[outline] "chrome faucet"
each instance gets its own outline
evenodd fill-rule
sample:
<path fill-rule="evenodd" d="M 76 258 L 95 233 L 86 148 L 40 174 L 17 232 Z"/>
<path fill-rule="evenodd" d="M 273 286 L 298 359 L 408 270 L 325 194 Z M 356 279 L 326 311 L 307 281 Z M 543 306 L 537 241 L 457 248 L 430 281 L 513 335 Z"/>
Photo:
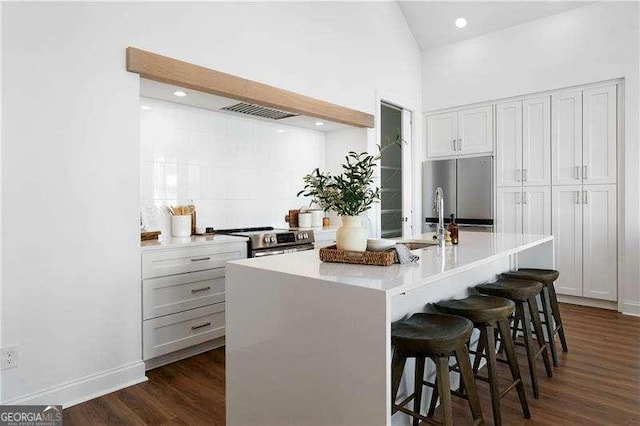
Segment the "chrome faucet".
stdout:
<path fill-rule="evenodd" d="M 443 188 L 439 187 L 436 189 L 436 193 L 434 203 L 434 209 L 438 214 L 438 224 L 436 230 L 436 238 L 439 246 L 444 247 L 445 243 L 445 238 L 444 215 L 444 194 L 442 189 Z"/>

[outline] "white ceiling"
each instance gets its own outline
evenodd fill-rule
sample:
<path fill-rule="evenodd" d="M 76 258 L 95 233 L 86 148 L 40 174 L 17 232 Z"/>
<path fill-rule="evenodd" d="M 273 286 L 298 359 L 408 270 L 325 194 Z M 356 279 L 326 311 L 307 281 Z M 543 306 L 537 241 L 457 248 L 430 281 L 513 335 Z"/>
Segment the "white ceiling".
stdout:
<path fill-rule="evenodd" d="M 544 1 L 500 2 L 471 1 L 463 2 L 452 1 L 444 2 L 418 1 L 400 1 L 398 2 L 417 41 L 423 51 L 486 34 L 526 22 L 563 12 L 567 10 L 587 5 L 593 2 L 579 1 Z M 455 25 L 455 20 L 460 17 L 467 18 L 468 24 L 464 29 L 458 29 Z"/>

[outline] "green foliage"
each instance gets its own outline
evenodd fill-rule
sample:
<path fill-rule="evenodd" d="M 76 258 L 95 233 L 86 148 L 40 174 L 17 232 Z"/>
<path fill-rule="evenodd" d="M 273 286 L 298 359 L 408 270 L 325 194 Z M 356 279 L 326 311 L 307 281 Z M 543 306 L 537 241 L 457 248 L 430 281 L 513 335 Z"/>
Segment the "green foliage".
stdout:
<path fill-rule="evenodd" d="M 330 209 L 341 215 L 356 216 L 369 209 L 372 203 L 380 199 L 380 188 L 370 188 L 373 181 L 373 171 L 377 160 L 381 157 L 371 155 L 365 152 L 358 154 L 352 151 L 345 157 L 347 163 L 343 165 L 343 173 L 337 176 L 332 176 L 328 173 L 323 173 L 317 168 L 310 174 L 304 177 L 305 186 L 297 195 L 311 196 L 313 201 L 318 203 L 325 211 Z"/>

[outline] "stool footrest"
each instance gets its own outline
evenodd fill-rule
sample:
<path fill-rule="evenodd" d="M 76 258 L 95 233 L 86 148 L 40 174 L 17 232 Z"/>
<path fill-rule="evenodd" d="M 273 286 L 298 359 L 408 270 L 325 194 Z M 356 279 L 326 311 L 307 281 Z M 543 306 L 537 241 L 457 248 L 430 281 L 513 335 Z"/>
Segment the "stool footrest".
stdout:
<path fill-rule="evenodd" d="M 432 419 L 422 415 L 414 412 L 404 407 L 400 406 L 394 404 L 393 409 L 394 407 L 396 411 L 400 411 L 413 417 L 416 417 L 425 422 L 432 425 L 440 425 L 440 423 Z"/>
<path fill-rule="evenodd" d="M 512 389 L 522 381 L 519 379 L 512 382 L 512 383 L 503 390 L 500 393 L 500 398 L 502 398 Z"/>

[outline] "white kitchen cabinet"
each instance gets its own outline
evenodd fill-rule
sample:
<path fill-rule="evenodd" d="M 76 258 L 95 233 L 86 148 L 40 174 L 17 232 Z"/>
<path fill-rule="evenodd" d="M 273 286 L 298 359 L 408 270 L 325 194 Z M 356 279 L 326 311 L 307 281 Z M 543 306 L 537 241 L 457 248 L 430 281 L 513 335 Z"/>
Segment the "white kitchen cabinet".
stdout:
<path fill-rule="evenodd" d="M 552 231 L 551 226 L 551 214 L 552 210 L 551 203 L 551 190 L 550 186 L 541 186 L 537 187 L 524 187 L 522 197 L 522 232 L 525 234 L 534 234 L 551 235 Z"/>
<path fill-rule="evenodd" d="M 607 300 L 617 300 L 617 244 L 616 185 L 574 185 L 572 186 L 554 186 L 552 190 L 553 196 L 553 233 L 556 243 L 556 268 L 561 272 L 556 284 L 557 293 Z"/>
<path fill-rule="evenodd" d="M 616 182 L 616 178 L 617 106 L 616 85 L 608 85 L 584 90 L 583 95 L 583 176 L 584 184 L 612 184 Z"/>
<path fill-rule="evenodd" d="M 497 207 L 496 218 L 496 231 L 503 233 L 522 233 L 522 190 L 518 187 L 507 187 L 503 188 L 498 188 L 496 200 Z"/>
<path fill-rule="evenodd" d="M 528 187 L 524 188 L 514 187 L 508 187 L 498 188 L 497 193 L 497 201 L 496 226 L 497 232 L 537 234 L 551 235 L 551 194 L 550 187 L 546 186 L 540 187 Z"/>
<path fill-rule="evenodd" d="M 523 115 L 522 122 L 522 180 L 524 186 L 534 186 L 549 185 L 551 182 L 551 133 L 550 124 L 551 120 L 550 111 L 550 96 L 542 96 L 524 99 L 522 110 Z"/>
<path fill-rule="evenodd" d="M 548 96 L 542 96 L 496 104 L 496 116 L 497 186 L 534 186 L 549 185 L 551 180 L 550 111 L 550 100 Z"/>
<path fill-rule="evenodd" d="M 522 104 L 521 101 L 500 103 L 496 105 L 496 151 L 497 187 L 514 186 L 518 187 L 522 186 Z"/>
<path fill-rule="evenodd" d="M 554 185 L 596 184 L 616 183 L 617 169 L 616 165 L 617 125 L 617 86 L 613 84 L 583 90 L 579 89 L 552 94 L 553 113 L 552 122 L 552 161 L 553 165 L 552 180 Z"/>
<path fill-rule="evenodd" d="M 556 269 L 561 273 L 555 284 L 557 293 L 578 296 L 582 296 L 582 216 L 582 185 L 576 185 L 572 186 L 556 186 L 552 188 L 552 196 L 553 200 L 552 215 L 553 233 L 555 241 L 555 259 Z"/>
<path fill-rule="evenodd" d="M 230 260 L 247 258 L 247 244 L 245 238 L 222 235 L 211 237 L 193 237 L 186 242 L 178 239 L 170 239 L 165 242 L 143 246 L 142 259 L 142 306 L 143 358 L 147 364 L 147 368 L 153 368 L 194 354 L 194 346 L 225 336 L 225 263 Z"/>
<path fill-rule="evenodd" d="M 552 94 L 552 101 L 552 184 L 557 185 L 573 185 L 581 183 L 582 163 L 582 90 L 579 89 Z"/>
<path fill-rule="evenodd" d="M 462 110 L 458 111 L 458 155 L 488 153 L 492 153 L 493 149 L 492 124 L 492 105 L 475 108 Z"/>
<path fill-rule="evenodd" d="M 583 190 L 583 268 L 583 295 L 587 297 L 615 301 L 617 300 L 617 229 L 616 206 L 616 185 L 584 185 Z"/>
<path fill-rule="evenodd" d="M 430 157 L 443 157 L 456 155 L 457 151 L 457 133 L 458 129 L 457 116 L 456 112 L 445 113 L 427 116 L 426 124 L 427 128 L 427 155 Z"/>
<path fill-rule="evenodd" d="M 472 108 L 426 116 L 427 154 L 427 158 L 450 157 L 465 155 L 492 153 L 493 149 L 493 124 L 492 105 Z"/>

